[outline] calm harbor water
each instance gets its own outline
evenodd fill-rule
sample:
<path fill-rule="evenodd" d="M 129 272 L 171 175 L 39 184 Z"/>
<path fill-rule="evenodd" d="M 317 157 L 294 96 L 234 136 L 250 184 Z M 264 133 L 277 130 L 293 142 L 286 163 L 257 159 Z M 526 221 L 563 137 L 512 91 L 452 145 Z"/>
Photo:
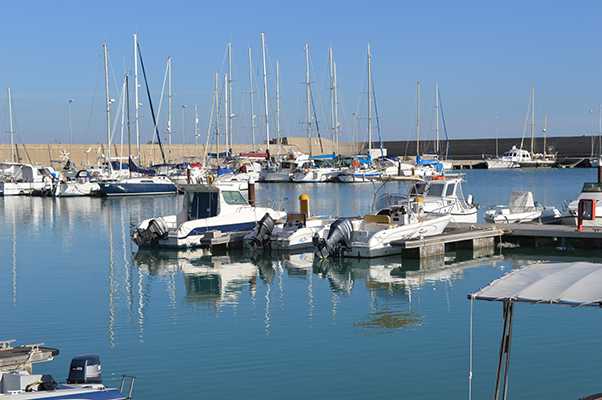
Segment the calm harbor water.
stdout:
<path fill-rule="evenodd" d="M 62 353 L 56 361 L 39 367 L 64 380 L 71 356 L 89 352 L 100 353 L 107 382 L 117 384 L 120 374 L 137 375 L 136 399 L 198 398 L 226 399 L 243 397 L 265 399 L 465 398 L 467 389 L 469 304 L 466 295 L 513 268 L 535 260 L 568 260 L 585 256 L 600 262 L 597 253 L 530 252 L 514 251 L 492 259 L 458 264 L 438 271 L 416 271 L 396 257 L 366 261 L 319 262 L 310 255 L 267 257 L 235 252 L 210 258 L 194 252 L 139 252 L 129 239 L 131 227 L 146 217 L 171 213 L 180 205 L 177 197 L 109 199 L 0 198 L 0 339 L 16 339 L 22 343 L 42 342 L 59 347 Z M 602 390 L 596 366 L 602 363 L 601 310 L 522 305 L 516 308 L 510 390 L 513 398 L 572 398 Z M 507 202 L 512 190 L 531 190 L 542 204 L 558 206 L 576 197 L 583 182 L 595 179 L 594 170 L 480 171 L 468 171 L 464 194 L 472 193 L 483 211 L 493 205 Z M 300 192 L 310 193 L 314 214 L 357 215 L 369 211 L 374 185 L 321 184 L 313 185 L 258 185 L 258 200 L 295 208 Z M 493 391 L 501 315 L 500 304 L 480 303 L 475 305 L 474 398 L 488 398 Z"/>

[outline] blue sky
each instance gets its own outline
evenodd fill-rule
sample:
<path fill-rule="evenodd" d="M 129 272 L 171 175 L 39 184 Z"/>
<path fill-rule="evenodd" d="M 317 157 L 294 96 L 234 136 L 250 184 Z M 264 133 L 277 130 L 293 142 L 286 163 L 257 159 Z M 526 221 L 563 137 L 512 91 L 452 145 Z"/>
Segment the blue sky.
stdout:
<path fill-rule="evenodd" d="M 414 138 L 416 80 L 422 81 L 423 136 L 433 136 L 434 81 L 439 81 L 449 136 L 459 138 L 521 135 L 531 85 L 536 88 L 536 120 L 540 130 L 544 114 L 549 114 L 550 134 L 582 134 L 597 128 L 598 104 L 602 103 L 602 48 L 600 23 L 602 4 L 598 1 L 508 1 L 504 2 L 306 1 L 302 2 L 268 1 L 190 2 L 182 1 L 104 1 L 29 1 L 1 2 L 0 47 L 3 62 L 0 66 L 0 124 L 3 133 L 1 142 L 7 142 L 8 122 L 5 88 L 12 87 L 19 142 L 68 142 L 67 99 L 72 98 L 74 142 L 98 143 L 104 140 L 104 127 L 101 42 L 108 41 L 114 82 L 131 68 L 132 33 L 138 31 L 156 106 L 159 98 L 165 60 L 170 55 L 174 60 L 175 142 L 192 140 L 192 104 L 199 106 L 201 133 L 206 131 L 214 72 L 225 72 L 225 45 L 233 42 L 234 59 L 233 86 L 236 141 L 250 142 L 247 48 L 252 46 L 257 68 L 260 64 L 259 32 L 266 32 L 269 59 L 270 91 L 274 93 L 274 66 L 277 59 L 281 66 L 282 125 L 284 135 L 301 135 L 304 106 L 304 42 L 311 44 L 313 82 L 323 135 L 329 136 L 327 48 L 333 46 L 337 63 L 343 131 L 351 139 L 352 113 L 366 114 L 366 44 L 372 43 L 375 86 L 384 139 Z M 256 111 L 261 120 L 261 84 L 257 70 Z M 150 113 L 146 108 L 143 140 L 151 137 Z M 181 107 L 187 105 L 182 133 Z M 113 98 L 118 96 L 116 85 L 112 84 Z M 362 125 L 359 137 L 366 136 Z"/>

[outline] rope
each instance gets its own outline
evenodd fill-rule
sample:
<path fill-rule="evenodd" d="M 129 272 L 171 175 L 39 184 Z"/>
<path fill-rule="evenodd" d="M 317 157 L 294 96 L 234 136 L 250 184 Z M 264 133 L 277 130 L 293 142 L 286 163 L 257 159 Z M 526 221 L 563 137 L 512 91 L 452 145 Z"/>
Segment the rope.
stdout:
<path fill-rule="evenodd" d="M 468 384 L 468 400 L 472 400 L 472 390 L 473 368 L 473 314 L 474 296 L 471 296 L 470 301 L 470 306 L 469 329 L 469 361 Z"/>

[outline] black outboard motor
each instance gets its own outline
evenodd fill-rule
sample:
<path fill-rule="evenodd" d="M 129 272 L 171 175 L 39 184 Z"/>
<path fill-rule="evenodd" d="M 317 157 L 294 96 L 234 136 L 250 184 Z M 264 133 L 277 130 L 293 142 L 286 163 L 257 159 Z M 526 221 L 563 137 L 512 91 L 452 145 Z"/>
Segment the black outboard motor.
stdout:
<path fill-rule="evenodd" d="M 252 240 L 252 244 L 256 247 L 264 247 L 269 243 L 275 224 L 274 220 L 268 212 L 261 219 L 261 220 L 257 222 L 256 233 L 255 237 Z"/>
<path fill-rule="evenodd" d="M 315 249 L 315 253 L 321 258 L 340 256 L 343 249 L 349 249 L 351 246 L 351 236 L 353 231 L 353 227 L 350 219 L 344 218 L 339 218 L 330 227 L 327 239 L 321 238 L 316 233 L 312 239 Z"/>
<path fill-rule="evenodd" d="M 102 383 L 101 371 L 102 371 L 99 355 L 82 355 L 84 356 L 79 356 L 72 359 L 69 372 L 69 376 L 67 382 L 69 384 L 98 384 Z"/>

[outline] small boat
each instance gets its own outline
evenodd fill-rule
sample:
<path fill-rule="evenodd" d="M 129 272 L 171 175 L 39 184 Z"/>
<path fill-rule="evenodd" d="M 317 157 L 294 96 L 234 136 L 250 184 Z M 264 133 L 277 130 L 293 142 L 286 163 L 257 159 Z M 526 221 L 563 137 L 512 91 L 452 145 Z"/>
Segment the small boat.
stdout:
<path fill-rule="evenodd" d="M 53 197 L 75 197 L 90 196 L 94 192 L 98 191 L 100 188 L 97 182 L 91 180 L 90 174 L 85 170 L 80 170 L 75 175 L 73 179 L 61 179 L 57 182 L 53 191 Z"/>
<path fill-rule="evenodd" d="M 582 213 L 584 226 L 602 226 L 602 182 L 595 183 L 590 182 L 588 183 L 584 183 L 582 190 L 576 200 L 569 202 L 560 218 L 561 224 L 566 225 L 577 226 L 580 207 Z"/>
<path fill-rule="evenodd" d="M 533 264 L 516 269 L 491 282 L 482 289 L 467 296 L 470 302 L 469 349 L 468 394 L 472 393 L 474 341 L 474 320 L 474 310 L 476 301 L 501 302 L 502 329 L 499 350 L 496 361 L 497 365 L 494 399 L 507 400 L 511 359 L 511 348 L 513 332 L 528 332 L 523 329 L 519 330 L 514 329 L 514 307 L 522 303 L 531 304 L 544 304 L 565 306 L 567 310 L 574 309 L 585 315 L 583 311 L 585 307 L 601 308 L 602 304 L 602 264 L 582 262 L 572 263 L 543 263 Z M 576 375 L 579 367 L 592 371 L 592 366 L 575 359 L 576 364 L 571 367 L 571 373 Z M 541 330 L 537 333 L 540 345 L 545 349 L 545 331 Z M 602 400 L 602 393 L 579 398 L 586 400 Z M 566 382 L 556 380 L 556 384 L 562 387 Z M 479 360 L 488 363 L 494 360 L 484 360 L 479 355 Z M 526 368 L 521 371 L 533 371 L 533 368 Z M 560 364 L 570 362 L 570 360 L 563 360 Z M 537 308 L 533 307 L 530 314 Z"/>
<path fill-rule="evenodd" d="M 508 159 L 504 159 L 502 156 L 498 158 L 492 158 L 484 160 L 478 163 L 473 166 L 474 169 L 504 169 L 519 168 L 520 166 L 519 164 L 513 161 Z"/>
<path fill-rule="evenodd" d="M 12 346 L 13 341 L 0 341 L 0 398 L 14 400 L 34 400 L 67 399 L 90 400 L 130 400 L 132 396 L 135 378 L 123 376 L 120 389 L 105 387 L 102 383 L 102 371 L 100 359 L 97 355 L 88 355 L 75 357 L 71 360 L 68 377 L 66 383 L 58 383 L 51 375 L 32 373 L 33 364 L 51 361 L 60 353 L 58 349 L 37 345 Z M 126 387 L 129 382 L 129 388 Z"/>
<path fill-rule="evenodd" d="M 477 217 L 478 207 L 474 202 L 471 194 L 465 199 L 462 188 L 463 177 L 460 175 L 449 175 L 435 178 L 424 185 L 416 184 L 413 190 L 415 195 L 422 196 L 423 205 L 425 213 L 436 212 L 445 207 L 451 206 L 451 222 L 456 223 L 477 223 Z"/>
<path fill-rule="evenodd" d="M 0 163 L 0 196 L 25 195 L 31 195 L 35 192 L 46 192 L 51 191 L 54 177 L 56 173 L 51 167 L 40 167 L 29 164 L 6 162 Z"/>
<path fill-rule="evenodd" d="M 137 177 L 127 178 L 115 181 L 105 181 L 99 182 L 99 189 L 92 194 L 103 197 L 124 196 L 157 195 L 171 195 L 177 193 L 177 187 L 169 178 L 162 176 L 146 176 L 144 177 Z"/>
<path fill-rule="evenodd" d="M 241 241 L 244 236 L 255 228 L 258 221 L 267 214 L 275 221 L 285 218 L 285 213 L 271 208 L 251 206 L 239 190 L 213 185 L 198 185 L 186 185 L 179 187 L 184 193 L 183 207 L 179 214 L 153 218 L 142 221 L 132 234 L 133 241 L 140 247 L 164 247 L 179 248 L 202 247 L 205 239 L 226 234 L 230 235 L 230 241 Z"/>
<path fill-rule="evenodd" d="M 534 202 L 532 192 L 522 192 L 516 191 L 511 194 L 509 205 L 499 205 L 486 211 L 484 217 L 487 222 L 499 224 L 522 223 L 530 222 L 534 221 L 549 222 L 561 216 L 560 211 L 554 207 L 544 207 Z"/>
<path fill-rule="evenodd" d="M 352 219 L 342 218 L 332 223 L 323 238 L 316 237 L 314 241 L 314 247 L 317 254 L 321 257 L 336 256 L 366 258 L 381 257 L 400 253 L 400 248 L 392 245 L 393 242 L 427 237 L 441 234 L 451 221 L 450 206 L 437 212 L 425 213 L 422 204 L 412 200 L 399 201 L 400 197 L 386 193 L 374 203 L 381 205 L 373 208 L 379 210 L 376 214 Z"/>
<path fill-rule="evenodd" d="M 264 216 L 258 223 L 256 228 L 251 232 L 245 236 L 245 243 L 256 248 L 260 248 L 286 252 L 295 252 L 309 250 L 313 249 L 313 239 L 316 234 L 319 238 L 323 238 L 325 233 L 330 226 L 336 219 L 333 217 L 321 217 L 319 216 L 306 218 L 305 214 L 301 213 L 297 214 L 292 213 L 288 213 L 285 224 L 276 224 L 269 215 Z"/>
<path fill-rule="evenodd" d="M 268 161 L 267 165 L 263 168 L 259 174 L 259 182 L 290 182 L 293 173 L 310 158 L 306 155 L 302 154 L 300 155 L 291 155 L 286 159 L 279 162 Z"/>
<path fill-rule="evenodd" d="M 293 172 L 291 176 L 291 181 L 299 183 L 317 183 L 333 181 L 339 173 L 339 168 L 335 167 L 333 163 L 336 157 L 333 155 L 326 155 L 324 156 L 319 156 L 311 157 L 311 159 L 306 161 Z"/>

